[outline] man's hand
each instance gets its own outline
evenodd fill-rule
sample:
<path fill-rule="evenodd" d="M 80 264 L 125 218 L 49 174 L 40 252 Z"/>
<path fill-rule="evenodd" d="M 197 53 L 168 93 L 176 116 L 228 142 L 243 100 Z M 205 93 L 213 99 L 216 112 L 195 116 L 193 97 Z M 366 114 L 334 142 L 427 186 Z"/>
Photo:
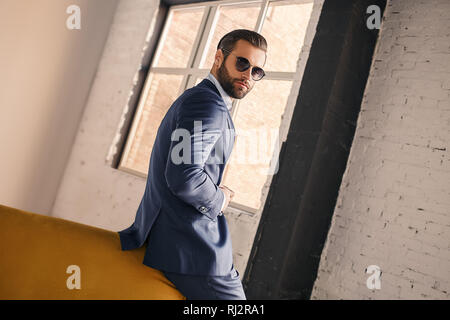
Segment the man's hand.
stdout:
<path fill-rule="evenodd" d="M 224 192 L 225 196 L 225 202 L 224 207 L 222 211 L 224 211 L 227 207 L 229 204 L 229 203 L 234 196 L 234 191 L 233 191 L 224 185 L 219 186 L 219 188 Z"/>

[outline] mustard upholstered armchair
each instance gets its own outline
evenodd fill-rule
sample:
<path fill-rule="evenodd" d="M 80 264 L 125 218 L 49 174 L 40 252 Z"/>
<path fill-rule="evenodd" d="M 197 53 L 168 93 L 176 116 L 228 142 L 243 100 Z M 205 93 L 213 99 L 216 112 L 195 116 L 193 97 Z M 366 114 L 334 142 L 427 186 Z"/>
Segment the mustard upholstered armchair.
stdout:
<path fill-rule="evenodd" d="M 118 233 L 58 218 L 28 212 L 0 205 L 0 299 L 88 299 L 127 299 L 178 300 L 186 299 L 161 272 L 142 264 L 145 248 L 122 252 Z"/>

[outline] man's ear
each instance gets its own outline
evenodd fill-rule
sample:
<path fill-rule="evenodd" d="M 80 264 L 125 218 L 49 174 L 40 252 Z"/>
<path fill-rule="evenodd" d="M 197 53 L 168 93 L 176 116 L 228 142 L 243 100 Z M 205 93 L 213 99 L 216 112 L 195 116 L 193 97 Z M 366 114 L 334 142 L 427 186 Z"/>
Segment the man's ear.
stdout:
<path fill-rule="evenodd" d="M 216 52 L 215 56 L 214 65 L 217 68 L 219 68 L 222 63 L 223 59 L 223 54 L 221 50 L 219 48 Z"/>

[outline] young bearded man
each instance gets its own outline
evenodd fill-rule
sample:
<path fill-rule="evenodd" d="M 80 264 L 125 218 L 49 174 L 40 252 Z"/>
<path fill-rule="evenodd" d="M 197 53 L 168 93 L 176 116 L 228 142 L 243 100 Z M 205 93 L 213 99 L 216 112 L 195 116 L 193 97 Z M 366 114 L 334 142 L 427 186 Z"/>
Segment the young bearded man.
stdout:
<path fill-rule="evenodd" d="M 224 185 L 220 185 L 225 165 L 229 158 L 235 141 L 234 125 L 230 113 L 233 99 L 243 99 L 252 89 L 256 82 L 264 77 L 263 67 L 266 61 L 267 41 L 259 34 L 251 30 L 239 29 L 228 33 L 218 43 L 214 63 L 207 77 L 196 86 L 187 90 L 177 98 L 168 110 L 159 127 L 152 150 L 145 192 L 138 209 L 134 223 L 128 228 L 119 232 L 122 250 L 135 249 L 148 242 L 143 263 L 148 266 L 160 270 L 187 299 L 246 299 L 238 272 L 234 267 L 232 255 L 232 245 L 226 219 L 223 213 L 235 193 Z"/>

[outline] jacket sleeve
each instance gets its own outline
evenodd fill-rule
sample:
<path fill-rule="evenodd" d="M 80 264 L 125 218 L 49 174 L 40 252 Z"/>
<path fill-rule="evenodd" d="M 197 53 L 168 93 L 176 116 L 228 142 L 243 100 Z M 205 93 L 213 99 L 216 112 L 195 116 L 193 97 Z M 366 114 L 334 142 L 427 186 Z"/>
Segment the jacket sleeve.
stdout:
<path fill-rule="evenodd" d="M 218 141 L 223 142 L 221 138 L 226 121 L 226 107 L 220 103 L 214 95 L 203 92 L 189 95 L 179 107 L 177 114 L 176 129 L 172 132 L 171 141 L 165 172 L 166 181 L 171 192 L 185 202 L 193 206 L 201 213 L 214 220 L 220 213 L 225 197 L 224 193 L 212 180 L 203 168 L 213 148 Z"/>

